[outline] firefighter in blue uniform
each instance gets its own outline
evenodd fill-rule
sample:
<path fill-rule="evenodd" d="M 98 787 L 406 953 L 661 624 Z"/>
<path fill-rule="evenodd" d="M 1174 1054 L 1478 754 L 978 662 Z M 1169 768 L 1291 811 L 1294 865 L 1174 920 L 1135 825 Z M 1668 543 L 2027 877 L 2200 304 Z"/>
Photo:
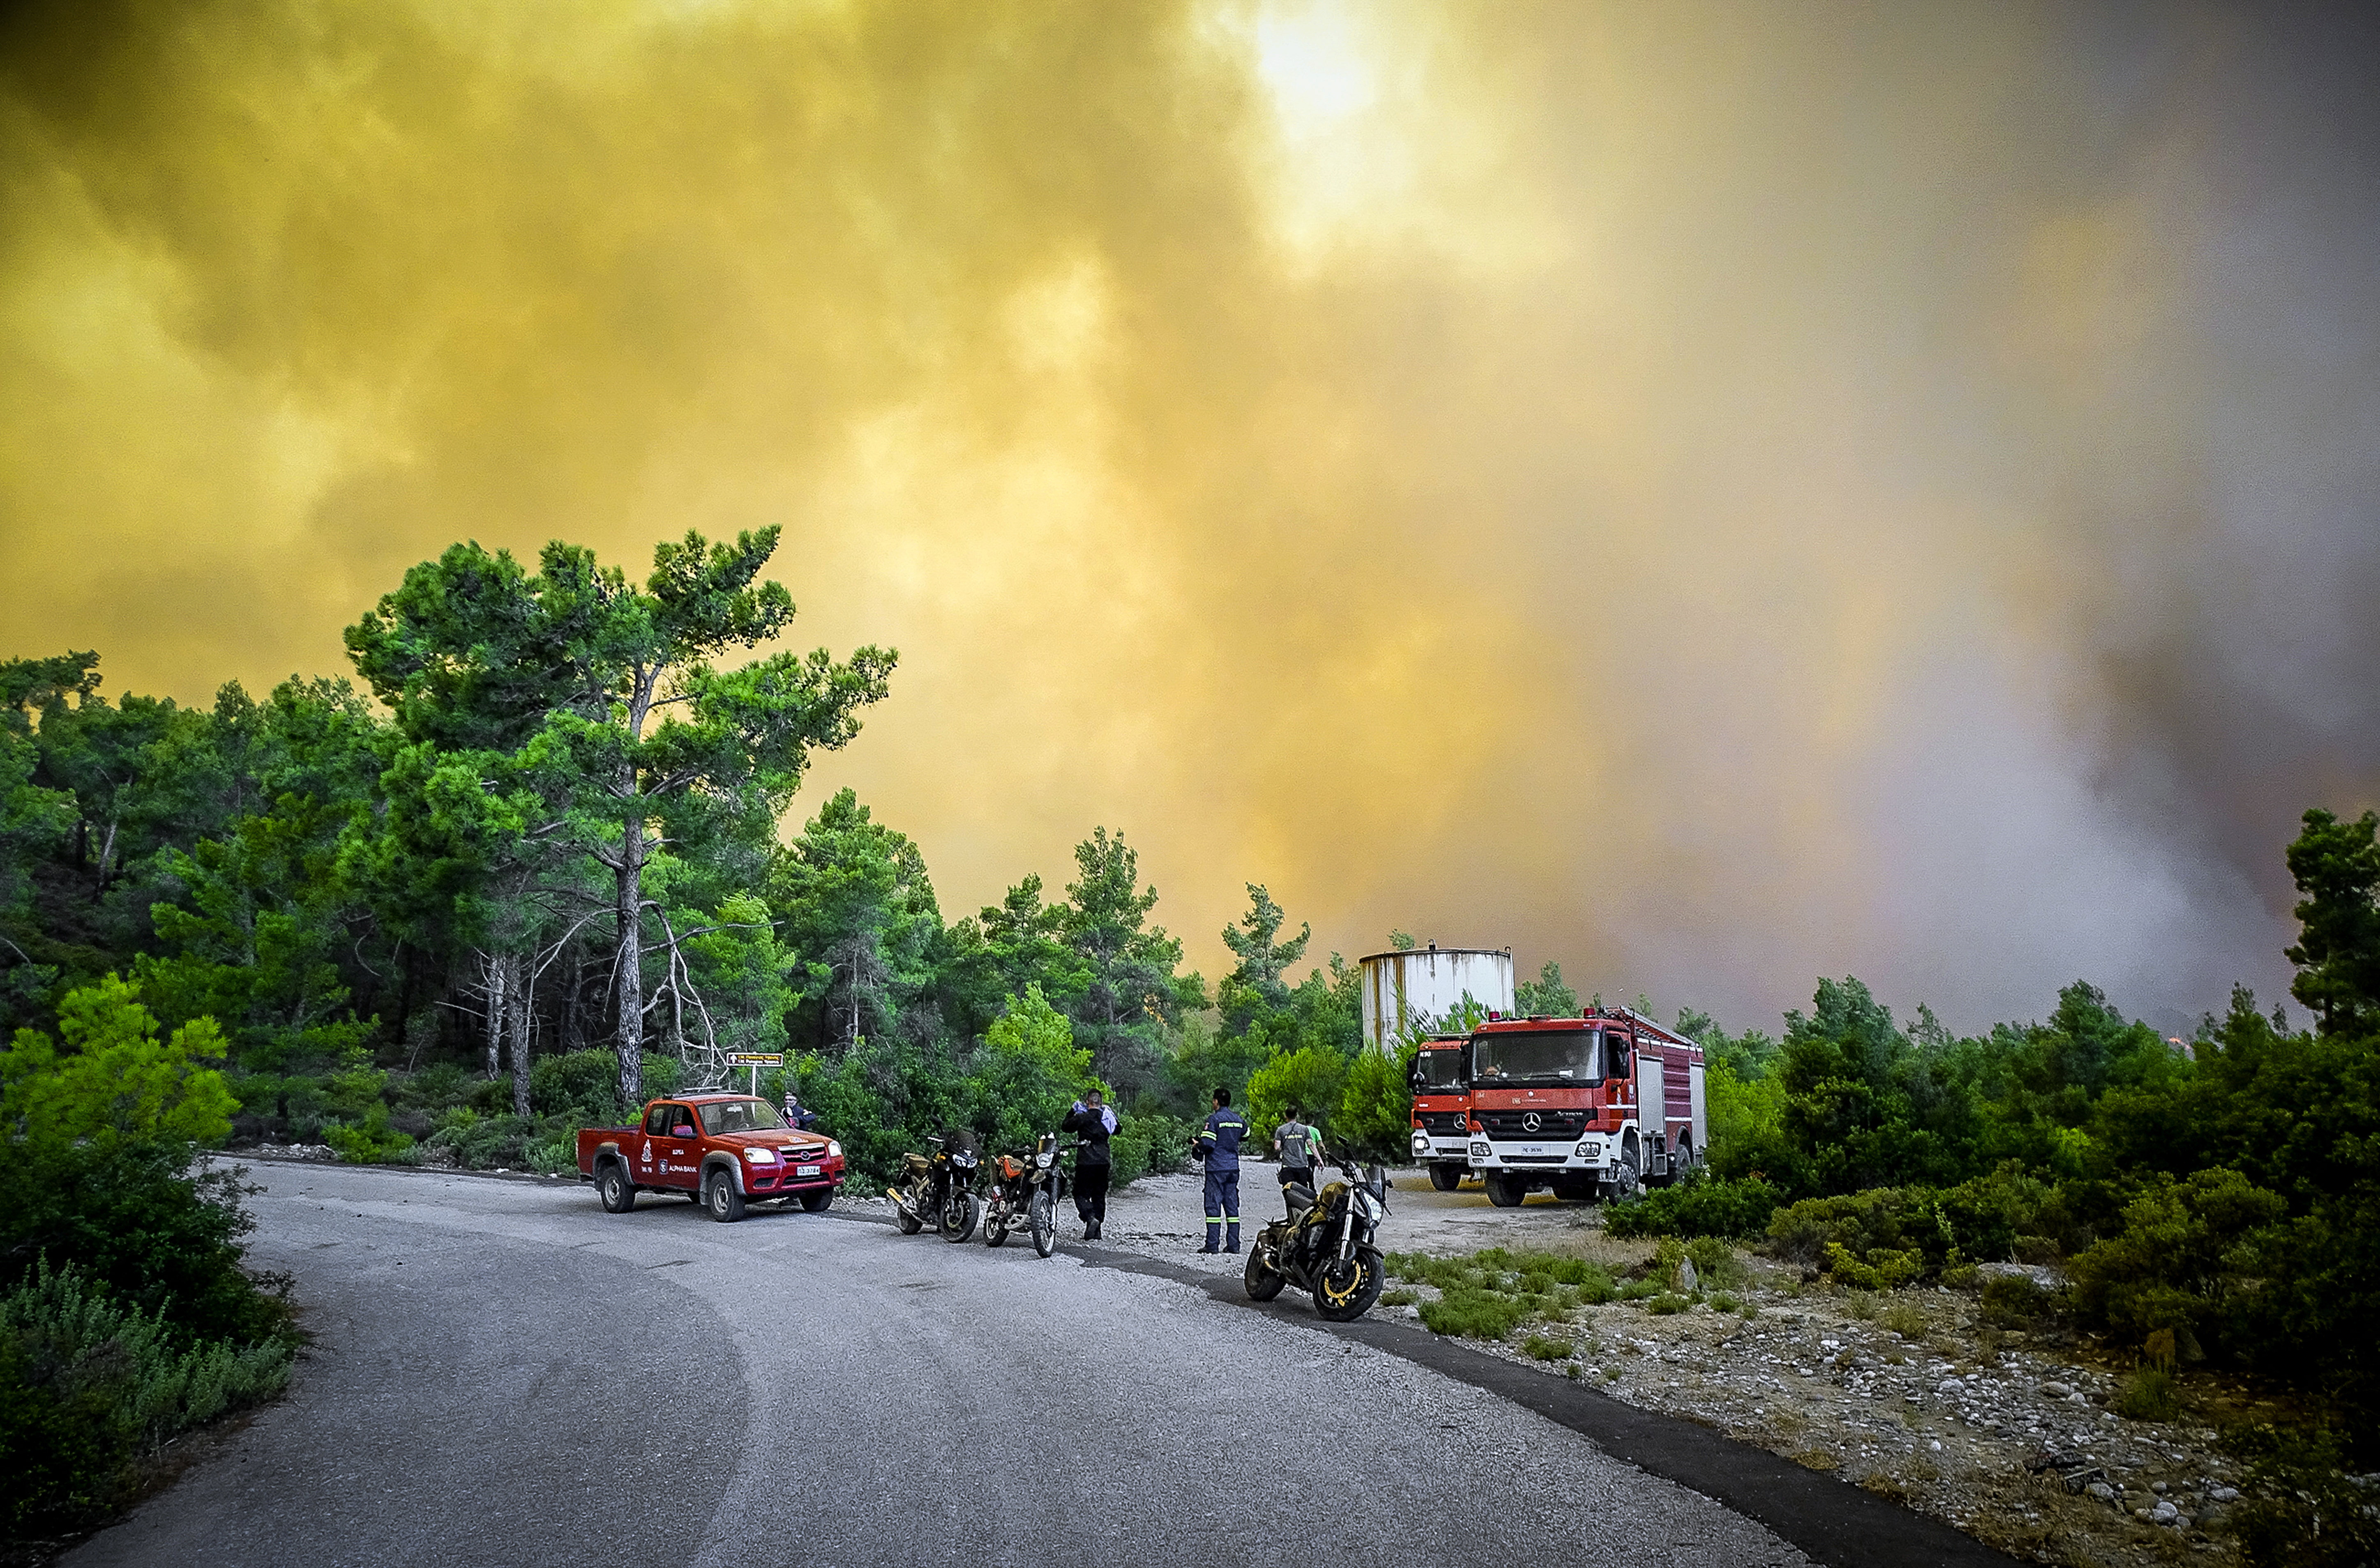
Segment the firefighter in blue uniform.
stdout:
<path fill-rule="evenodd" d="M 1201 1159 L 1205 1174 L 1204 1197 L 1207 1228 L 1203 1253 L 1240 1251 L 1238 1186 L 1240 1171 L 1239 1150 L 1248 1126 L 1242 1115 L 1230 1109 L 1232 1096 L 1228 1088 L 1217 1088 L 1213 1095 L 1213 1110 L 1193 1145 Z"/>

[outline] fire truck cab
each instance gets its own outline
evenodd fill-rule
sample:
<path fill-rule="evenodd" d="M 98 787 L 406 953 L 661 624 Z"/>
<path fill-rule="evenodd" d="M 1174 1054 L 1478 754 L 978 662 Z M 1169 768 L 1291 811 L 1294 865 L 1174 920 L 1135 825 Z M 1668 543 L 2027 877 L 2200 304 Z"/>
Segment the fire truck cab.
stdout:
<path fill-rule="evenodd" d="M 1413 1093 L 1411 1146 L 1414 1161 L 1428 1167 L 1433 1187 L 1439 1191 L 1455 1191 L 1468 1170 L 1470 1093 L 1468 1036 L 1435 1035 L 1419 1043 L 1409 1083 Z"/>
<path fill-rule="evenodd" d="M 1496 1206 L 1517 1206 L 1533 1190 L 1549 1188 L 1557 1199 L 1581 1200 L 1630 1196 L 1643 1184 L 1665 1185 L 1705 1158 L 1707 1132 L 1702 1047 L 1629 1008 L 1590 1010 L 1581 1018 L 1490 1019 L 1470 1037 L 1471 1128 L 1466 1159 Z"/>

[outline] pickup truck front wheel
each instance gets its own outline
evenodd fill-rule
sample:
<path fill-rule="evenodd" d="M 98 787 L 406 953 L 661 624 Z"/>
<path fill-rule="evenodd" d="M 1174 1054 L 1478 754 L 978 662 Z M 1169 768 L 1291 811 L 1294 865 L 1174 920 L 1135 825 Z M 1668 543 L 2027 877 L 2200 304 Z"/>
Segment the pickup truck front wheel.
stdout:
<path fill-rule="evenodd" d="M 704 1190 L 706 1205 L 712 1220 L 722 1223 L 733 1223 L 744 1217 L 746 1202 L 731 1178 L 724 1172 L 714 1172 L 709 1178 Z"/>
<path fill-rule="evenodd" d="M 629 1212 L 635 1204 L 636 1190 L 624 1167 L 618 1162 L 607 1161 L 596 1181 L 603 1209 L 610 1213 L 622 1213 Z"/>

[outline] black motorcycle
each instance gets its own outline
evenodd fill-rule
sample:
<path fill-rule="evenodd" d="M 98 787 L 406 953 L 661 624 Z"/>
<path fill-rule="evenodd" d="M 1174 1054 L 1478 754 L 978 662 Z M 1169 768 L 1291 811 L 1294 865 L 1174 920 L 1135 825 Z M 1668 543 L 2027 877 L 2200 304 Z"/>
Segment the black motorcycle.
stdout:
<path fill-rule="evenodd" d="M 1064 1179 L 1059 1161 L 1060 1147 L 1056 1133 L 1043 1133 L 1031 1153 L 1001 1155 L 985 1164 L 987 1193 L 982 1215 L 987 1246 L 1002 1247 L 1013 1227 L 1022 1224 L 1029 1233 L 1037 1254 L 1046 1259 L 1055 1251 L 1057 1202 L 1064 1191 Z"/>
<path fill-rule="evenodd" d="M 1376 1228 L 1388 1211 L 1386 1172 L 1377 1164 L 1360 1175 L 1349 1162 L 1337 1163 L 1345 1179 L 1330 1181 L 1317 1194 L 1298 1184 L 1284 1188 L 1290 1216 L 1269 1224 L 1254 1238 L 1243 1279 L 1248 1298 L 1260 1302 L 1273 1299 L 1286 1285 L 1309 1293 L 1318 1314 L 1330 1321 L 1347 1322 L 1362 1316 L 1380 1295 L 1385 1276 L 1384 1259 L 1375 1244 Z"/>
<path fill-rule="evenodd" d="M 964 1242 L 975 1232 L 983 1206 L 973 1188 L 979 1159 L 971 1135 L 955 1128 L 949 1135 L 928 1140 L 932 1155 L 905 1152 L 902 1180 L 886 1191 L 895 1205 L 895 1222 L 904 1235 L 916 1235 L 931 1222 L 947 1241 Z"/>

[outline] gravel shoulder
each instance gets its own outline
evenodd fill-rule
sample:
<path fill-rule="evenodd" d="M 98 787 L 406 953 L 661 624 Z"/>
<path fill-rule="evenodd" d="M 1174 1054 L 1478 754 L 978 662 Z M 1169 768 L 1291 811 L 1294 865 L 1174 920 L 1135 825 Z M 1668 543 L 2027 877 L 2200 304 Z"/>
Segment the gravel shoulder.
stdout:
<path fill-rule="evenodd" d="M 1585 1382 L 1633 1407 L 1693 1421 L 1936 1518 L 1994 1548 L 2031 1561 L 2100 1564 L 2232 1563 L 2238 1554 L 2217 1526 L 2245 1471 L 2201 1424 L 2131 1421 L 2113 1413 L 2119 1372 L 2054 1336 L 2004 1332 L 1983 1322 L 1973 1296 L 1928 1288 L 1870 1297 L 1804 1284 L 1800 1271 L 1739 1251 L 1743 1278 L 1730 1283 L 1735 1312 L 1703 1305 L 1659 1316 L 1633 1302 L 1575 1307 L 1500 1341 L 1463 1341 L 1467 1347 L 1543 1378 Z M 1653 1246 L 1606 1236 L 1599 1209 L 1536 1197 L 1517 1209 L 1496 1210 L 1475 1186 L 1439 1194 L 1417 1173 L 1401 1172 L 1380 1238 L 1385 1250 L 1456 1257 L 1496 1246 L 1586 1258 L 1621 1277 L 1649 1262 Z M 1111 1200 L 1103 1242 L 1220 1280 L 1238 1274 L 1241 1258 L 1205 1256 L 1197 1176 L 1146 1177 Z M 1245 1226 L 1255 1227 L 1281 1213 L 1275 1166 L 1250 1164 L 1242 1179 Z M 1434 1289 L 1395 1282 L 1419 1299 L 1375 1308 L 1375 1318 L 1415 1325 Z M 1540 1360 L 1523 1348 L 1530 1335 L 1568 1346 L 1572 1354 Z"/>

